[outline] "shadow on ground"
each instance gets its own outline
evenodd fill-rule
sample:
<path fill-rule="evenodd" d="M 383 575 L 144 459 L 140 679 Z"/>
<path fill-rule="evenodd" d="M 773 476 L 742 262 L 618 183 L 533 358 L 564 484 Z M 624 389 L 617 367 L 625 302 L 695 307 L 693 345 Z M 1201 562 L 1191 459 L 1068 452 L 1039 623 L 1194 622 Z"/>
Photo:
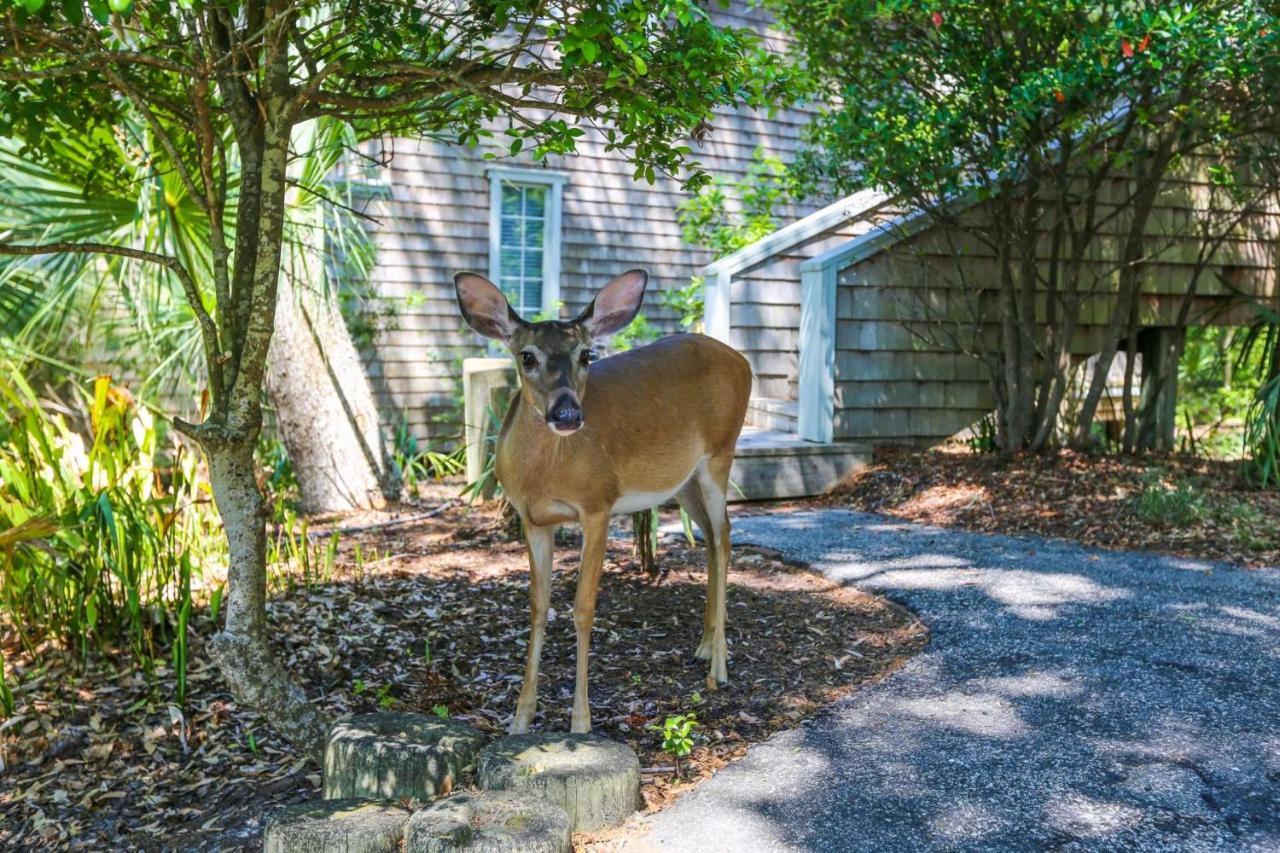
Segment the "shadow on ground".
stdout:
<path fill-rule="evenodd" d="M 957 533 L 837 510 L 739 518 L 735 539 L 769 547 L 816 566 L 831 578 L 887 595 L 916 611 L 932 630 L 931 647 L 882 684 L 857 693 L 802 727 L 775 737 L 654 818 L 634 847 L 668 850 L 1280 850 L 1280 570 L 1249 571 L 1144 554 L 1089 551 L 1063 542 Z"/>

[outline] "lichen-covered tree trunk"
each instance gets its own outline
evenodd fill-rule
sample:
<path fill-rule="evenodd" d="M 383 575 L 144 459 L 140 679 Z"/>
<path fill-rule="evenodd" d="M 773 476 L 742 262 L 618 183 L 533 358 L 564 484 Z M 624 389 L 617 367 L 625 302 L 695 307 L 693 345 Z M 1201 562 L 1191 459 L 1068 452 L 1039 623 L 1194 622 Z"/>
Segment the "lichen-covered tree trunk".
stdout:
<path fill-rule="evenodd" d="M 376 508 L 397 497 L 400 483 L 384 442 L 373 393 L 336 301 L 322 293 L 320 283 L 296 282 L 284 275 L 280 280 L 274 333 L 268 358 L 267 389 L 274 411 L 277 430 L 285 445 L 299 484 L 302 511 L 309 513 Z"/>
<path fill-rule="evenodd" d="M 236 700 L 263 713 L 275 730 L 319 760 L 327 730 L 327 720 L 310 704 L 304 690 L 292 680 L 273 649 L 265 620 L 266 575 L 266 508 L 255 475 L 253 452 L 257 431 L 251 424 L 237 424 L 238 439 L 225 443 L 206 442 L 212 488 L 228 542 L 228 579 L 225 606 L 225 628 L 211 640 L 210 651 Z"/>

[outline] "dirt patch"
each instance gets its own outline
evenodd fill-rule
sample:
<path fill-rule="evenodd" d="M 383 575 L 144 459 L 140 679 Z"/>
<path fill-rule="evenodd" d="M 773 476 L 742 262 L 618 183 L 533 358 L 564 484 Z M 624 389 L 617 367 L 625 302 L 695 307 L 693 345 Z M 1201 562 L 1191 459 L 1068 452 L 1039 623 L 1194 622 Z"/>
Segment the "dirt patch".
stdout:
<path fill-rule="evenodd" d="M 829 497 L 830 502 L 920 522 L 992 533 L 1031 534 L 1070 539 L 1090 546 L 1148 550 L 1197 559 L 1228 562 L 1250 567 L 1280 566 L 1280 489 L 1258 490 L 1243 477 L 1242 464 L 1176 455 L 1130 458 L 1065 452 L 1007 459 L 951 448 L 919 452 L 891 452 L 878 455 L 875 463 L 855 474 Z"/>
<path fill-rule="evenodd" d="M 926 631 L 910 614 L 882 599 L 835 585 L 762 552 L 735 549 L 728 597 L 731 686 L 712 693 L 705 689 L 706 664 L 691 658 L 701 630 L 705 583 L 703 551 L 672 541 L 658 555 L 667 579 L 654 586 L 635 570 L 628 541 L 611 542 L 593 635 L 591 700 L 595 730 L 630 744 L 642 758 L 645 803 L 652 810 L 743 753 L 748 745 L 804 718 L 835 698 L 892 671 L 926 643 Z M 173 674 L 161 668 L 149 679 L 117 658 L 94 658 L 84 669 L 70 655 L 49 653 L 43 668 L 8 649 L 19 711 L 0 730 L 0 848 L 259 849 L 262 817 L 274 807 L 318 796 L 318 770 L 297 756 L 255 714 L 234 705 L 202 650 L 215 627 L 203 611 L 194 619 L 189 696 L 184 708 L 173 705 Z M 277 574 L 270 615 L 282 653 L 316 702 L 332 714 L 379 707 L 449 714 L 488 732 L 500 733 L 514 708 L 528 635 L 527 565 L 522 544 L 507 541 L 488 517 L 457 506 L 437 516 L 390 528 L 346 534 L 333 577 L 305 585 L 293 573 Z M 558 544 L 536 728 L 568 730 L 573 682 L 572 598 L 577 566 L 576 543 L 571 535 Z M 650 726 L 671 713 L 696 712 L 702 738 L 685 764 L 689 780 L 677 780 Z"/>

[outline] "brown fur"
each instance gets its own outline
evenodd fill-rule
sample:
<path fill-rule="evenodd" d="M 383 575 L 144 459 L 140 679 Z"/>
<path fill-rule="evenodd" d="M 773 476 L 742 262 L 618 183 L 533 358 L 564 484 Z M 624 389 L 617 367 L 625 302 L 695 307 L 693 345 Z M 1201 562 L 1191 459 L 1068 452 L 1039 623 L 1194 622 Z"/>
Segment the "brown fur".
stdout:
<path fill-rule="evenodd" d="M 587 666 L 591 628 L 612 513 L 643 510 L 674 495 L 703 533 L 708 552 L 708 592 L 699 657 L 709 660 L 708 689 L 727 682 L 727 660 L 725 587 L 730 547 L 727 508 L 730 468 L 750 396 L 751 372 L 747 360 L 727 345 L 701 335 L 679 335 L 588 365 L 592 330 L 606 334 L 625 326 L 638 310 L 647 275 L 632 270 L 609 283 L 583 314 L 572 322 L 526 323 L 515 316 L 496 287 L 478 275 L 464 273 L 456 277 L 462 313 L 476 331 L 503 340 L 516 358 L 522 385 L 502 427 L 496 451 L 496 475 L 523 522 L 530 562 L 531 631 L 523 683 L 510 731 L 527 732 L 536 708 L 536 685 L 549 601 L 555 527 L 578 521 L 584 532 L 574 612 L 577 643 L 577 664 L 572 731 L 591 731 Z M 551 427 L 551 409 L 566 398 L 581 406 L 581 426 L 574 431 L 558 432 Z"/>

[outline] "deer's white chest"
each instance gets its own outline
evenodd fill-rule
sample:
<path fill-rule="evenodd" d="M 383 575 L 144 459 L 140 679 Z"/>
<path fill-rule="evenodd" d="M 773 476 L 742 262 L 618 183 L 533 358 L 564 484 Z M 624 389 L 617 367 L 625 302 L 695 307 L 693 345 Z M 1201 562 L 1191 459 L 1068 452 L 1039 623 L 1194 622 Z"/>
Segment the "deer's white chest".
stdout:
<path fill-rule="evenodd" d="M 611 509 L 611 514 L 630 514 L 662 505 L 672 498 L 680 488 L 678 487 L 669 491 L 663 492 L 639 492 L 621 496 L 616 500 Z"/>

